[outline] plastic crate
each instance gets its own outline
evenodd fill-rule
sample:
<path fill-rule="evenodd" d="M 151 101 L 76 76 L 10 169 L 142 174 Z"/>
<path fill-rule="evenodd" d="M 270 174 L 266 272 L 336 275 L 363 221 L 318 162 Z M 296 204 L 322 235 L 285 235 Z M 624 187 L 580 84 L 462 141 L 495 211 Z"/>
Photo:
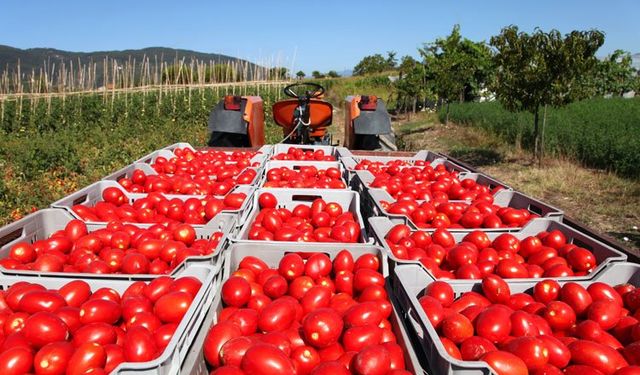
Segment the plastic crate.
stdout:
<path fill-rule="evenodd" d="M 81 219 L 72 209 L 73 206 L 80 204 L 92 206 L 96 203 L 102 200 L 102 194 L 103 190 L 109 187 L 115 187 L 121 190 L 125 194 L 130 204 L 136 200 L 144 198 L 149 194 L 128 193 L 121 185 L 114 181 L 104 180 L 106 181 L 99 181 L 65 197 L 51 204 L 51 208 L 56 208 L 63 209 L 70 213 L 74 218 Z M 247 196 L 241 207 L 236 210 L 226 210 L 221 212 L 228 214 L 235 215 L 238 227 L 243 223 L 249 212 L 253 201 L 252 197 L 255 187 L 246 185 L 239 185 L 230 191 L 230 193 L 245 193 Z M 203 194 L 194 196 L 163 194 L 168 199 L 176 198 L 185 201 L 190 198 L 204 198 Z M 215 217 L 204 225 L 196 224 L 191 224 L 195 228 L 202 228 L 206 227 L 215 220 Z M 86 221 L 86 223 L 97 224 L 103 224 L 106 222 L 96 222 Z"/>
<path fill-rule="evenodd" d="M 329 162 L 331 161 L 299 161 L 271 160 L 266 162 L 264 169 L 264 173 L 260 181 L 260 185 L 262 188 L 265 182 L 266 182 L 267 174 L 271 169 L 286 167 L 293 170 L 298 170 L 304 166 L 313 166 L 320 170 L 325 170 L 329 168 L 336 168 L 340 170 L 342 177 L 342 181 L 345 185 L 345 189 L 349 189 L 347 182 L 348 176 L 347 172 L 339 161 Z M 341 190 L 339 189 L 331 189 L 334 190 Z"/>
<path fill-rule="evenodd" d="M 260 194 L 269 192 L 277 198 L 278 203 L 278 207 L 283 207 L 291 210 L 299 204 L 310 206 L 315 199 L 321 198 L 328 202 L 336 202 L 341 206 L 344 212 L 350 211 L 360 226 L 361 234 L 360 242 L 365 244 L 369 242 L 364 225 L 363 217 L 360 212 L 360 203 L 359 196 L 356 192 L 345 190 L 321 189 L 268 189 L 260 188 L 255 191 L 253 197 L 253 202 L 250 210 L 241 226 L 240 230 L 236 236 L 231 237 L 232 241 L 243 241 L 264 244 L 266 241 L 249 240 L 248 235 L 251 225 L 260 211 L 258 200 Z M 291 244 L 291 242 L 279 241 L 269 241 L 281 244 Z M 308 244 L 318 244 L 318 242 L 308 242 Z"/>
<path fill-rule="evenodd" d="M 64 210 L 50 208 L 38 211 L 25 217 L 20 220 L 0 228 L 0 259 L 7 258 L 11 247 L 18 242 L 25 242 L 32 243 L 38 240 L 49 238 L 51 234 L 64 228 L 74 217 Z M 215 217 L 206 228 L 195 228 L 197 239 L 209 239 L 212 233 L 219 231 L 224 234 L 212 255 L 189 257 L 175 268 L 170 275 L 175 275 L 183 272 L 191 263 L 206 264 L 212 265 L 214 274 L 221 273 L 223 258 L 223 251 L 228 245 L 228 234 L 235 226 L 236 217 L 226 214 L 220 214 Z M 72 277 L 82 279 L 133 280 L 155 278 L 164 275 L 140 274 L 102 274 L 80 273 L 47 272 L 7 269 L 0 265 L 0 272 L 6 275 L 45 277 Z M 88 223 L 87 228 L 89 232 L 105 228 L 106 224 L 94 224 Z M 142 228 L 148 228 L 154 224 L 142 224 L 136 223 L 132 225 Z"/>
<path fill-rule="evenodd" d="M 212 284 L 215 277 L 212 266 L 200 264 L 188 267 L 181 271 L 176 277 L 191 276 L 196 277 L 202 282 L 202 286 L 195 297 L 191 306 L 176 329 L 175 333 L 164 352 L 156 360 L 138 363 L 125 362 L 116 367 L 111 374 L 118 375 L 162 375 L 177 374 L 188 353 L 189 344 L 194 340 L 211 305 L 215 291 Z M 18 282 L 28 282 L 40 284 L 49 289 L 58 289 L 77 277 L 45 277 L 33 278 L 2 274 L 0 278 L 0 287 L 4 290 Z M 87 279 L 86 281 L 93 291 L 104 287 L 108 287 L 122 293 L 131 285 L 132 281 L 122 280 L 101 280 Z M 154 279 L 150 278 L 144 281 L 151 281 Z"/>
<path fill-rule="evenodd" d="M 292 252 L 298 252 L 315 253 L 319 252 L 326 253 L 332 258 L 343 249 L 350 251 L 355 258 L 364 254 L 375 254 L 382 260 L 383 270 L 383 275 L 388 276 L 388 270 L 386 266 L 385 255 L 381 248 L 372 246 L 327 244 L 315 245 L 292 243 L 284 249 L 281 245 L 269 244 L 260 244 L 238 243 L 232 245 L 225 254 L 225 274 L 228 275 L 237 269 L 240 262 L 245 256 L 251 255 L 259 258 L 273 268 L 277 268 L 280 260 L 285 254 Z M 222 303 L 218 292 L 213 303 L 190 349 L 180 373 L 194 375 L 207 375 L 208 373 L 203 354 L 204 341 L 211 326 L 217 323 L 219 314 L 222 309 Z M 390 320 L 395 335 L 399 345 L 403 346 L 405 357 L 405 364 L 410 372 L 417 374 L 426 374 L 410 340 L 407 330 L 401 318 L 397 303 L 393 303 L 394 308 Z"/>
<path fill-rule="evenodd" d="M 526 209 L 532 213 L 536 214 L 543 218 L 546 218 L 558 221 L 562 221 L 564 212 L 555 207 L 519 192 L 511 190 L 501 190 L 494 194 L 494 200 L 493 204 L 502 207 L 509 207 L 519 209 Z M 404 215 L 390 214 L 382 208 L 381 201 L 393 202 L 396 200 L 383 189 L 367 189 L 364 200 L 367 204 L 363 206 L 363 214 L 368 217 L 383 216 L 387 217 L 395 223 L 399 223 L 406 224 L 414 228 L 418 226 L 408 217 Z M 449 232 L 467 232 L 473 230 L 479 230 L 489 232 L 513 232 L 521 230 L 523 227 L 510 227 L 506 228 L 449 228 Z"/>
<path fill-rule="evenodd" d="M 187 143 L 177 143 L 158 150 L 154 151 L 135 161 L 135 163 L 140 163 L 151 164 L 155 162 L 158 157 L 163 157 L 169 160 L 176 157 L 173 151 L 177 148 L 189 148 L 195 151 L 197 151 L 194 147 Z M 261 165 L 257 169 L 262 167 L 270 154 L 272 150 L 270 145 L 268 145 L 260 148 L 257 152 L 257 154 L 250 159 L 250 164 L 258 163 Z M 231 153 L 234 151 L 224 151 L 227 153 Z"/>
<path fill-rule="evenodd" d="M 433 374 L 466 375 L 474 375 L 497 374 L 483 361 L 464 361 L 458 360 L 448 355 L 437 334 L 420 305 L 417 296 L 421 294 L 429 283 L 434 281 L 424 269 L 415 265 L 402 265 L 395 268 L 392 272 L 391 278 L 396 279 L 393 283 L 393 293 L 397 298 L 403 317 L 412 327 L 411 332 L 415 334 L 422 343 L 421 347 Z M 602 282 L 614 286 L 620 284 L 629 283 L 640 287 L 640 264 L 626 263 L 612 263 L 603 269 L 590 281 L 576 281 L 585 287 L 594 282 Z M 470 281 L 451 284 L 456 297 L 465 292 L 481 290 L 481 280 L 470 280 Z M 512 293 L 530 292 L 537 281 L 514 283 L 508 281 Z M 572 280 L 557 280 L 561 285 Z"/>
<path fill-rule="evenodd" d="M 573 281 L 592 280 L 602 270 L 612 264 L 619 262 L 623 262 L 627 260 L 627 255 L 600 241 L 565 224 L 549 219 L 534 219 L 517 232 L 509 233 L 520 240 L 531 236 L 535 236 L 539 233 L 545 231 L 559 230 L 565 235 L 567 242 L 592 251 L 599 265 L 588 276 L 577 277 L 553 278 L 557 280 Z M 375 243 L 385 248 L 390 261 L 394 264 L 410 264 L 424 268 L 419 262 L 415 261 L 397 259 L 393 254 L 385 239 L 387 234 L 395 224 L 387 218 L 381 217 L 369 218 L 370 229 L 370 233 Z M 461 242 L 467 233 L 452 232 L 453 236 L 457 243 Z M 508 279 L 509 282 L 530 282 L 537 279 Z M 491 241 L 503 233 L 487 233 L 487 235 Z M 457 280 L 449 280 L 448 282 L 452 284 L 462 282 Z M 430 272 L 425 269 L 429 276 L 433 278 Z"/>
<path fill-rule="evenodd" d="M 339 161 L 339 157 L 337 147 L 333 146 L 323 145 L 305 145 L 287 144 L 279 143 L 274 145 L 271 153 L 268 158 L 272 160 L 274 156 L 283 153 L 287 153 L 290 148 L 302 149 L 304 152 L 309 151 L 313 152 L 319 150 L 324 151 L 325 155 L 330 155 L 335 157 L 337 159 L 334 161 Z"/>
<path fill-rule="evenodd" d="M 142 163 L 134 163 L 123 168 L 109 175 L 101 180 L 105 180 L 118 181 L 123 178 L 131 178 L 135 170 L 141 170 L 147 175 L 158 175 L 159 173 L 152 167 L 148 164 Z M 253 185 L 257 184 L 260 179 L 261 169 L 257 167 L 247 167 L 247 169 L 252 169 L 256 171 L 256 175 L 253 180 L 249 183 L 243 185 Z M 195 176 L 193 175 L 186 175 L 189 176 Z"/>

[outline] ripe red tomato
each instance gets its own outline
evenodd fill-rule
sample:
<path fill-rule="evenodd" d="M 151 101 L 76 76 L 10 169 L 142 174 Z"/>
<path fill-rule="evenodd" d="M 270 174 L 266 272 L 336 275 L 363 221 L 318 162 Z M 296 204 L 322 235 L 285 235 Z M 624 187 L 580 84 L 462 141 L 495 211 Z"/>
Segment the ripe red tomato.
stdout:
<path fill-rule="evenodd" d="M 276 207 L 278 202 L 276 197 L 271 193 L 265 192 L 267 193 L 264 193 L 260 194 L 258 201 L 259 204 L 262 209 L 269 208 L 274 208 Z"/>
<path fill-rule="evenodd" d="M 123 348 L 125 360 L 131 362 L 146 362 L 154 359 L 157 355 L 157 347 L 153 336 L 150 331 L 143 327 L 140 326 L 136 327 L 132 327 L 128 329 L 125 335 L 125 340 L 123 344 Z"/>
<path fill-rule="evenodd" d="M 529 373 L 526 365 L 524 361 L 515 355 L 504 351 L 493 351 L 483 355 L 479 360 L 486 362 L 495 371 L 497 375 L 528 375 Z"/>
<path fill-rule="evenodd" d="M 247 303 L 251 297 L 251 287 L 249 283 L 243 278 L 235 276 L 230 278 L 223 284 L 221 293 L 223 302 L 229 306 L 242 307 Z"/>
<path fill-rule="evenodd" d="M 296 316 L 296 305 L 291 301 L 283 297 L 269 303 L 260 311 L 258 321 L 258 327 L 261 331 L 266 332 L 281 331 L 287 329 L 289 327 Z"/>
<path fill-rule="evenodd" d="M 307 342 L 311 345 L 317 348 L 323 348 L 336 343 L 342 333 L 343 325 L 342 318 L 334 310 L 326 308 L 320 308 L 307 314 L 302 322 L 302 329 Z"/>
<path fill-rule="evenodd" d="M 253 374 L 278 375 L 295 373 L 293 365 L 290 359 L 279 349 L 273 345 L 263 344 L 259 343 L 251 347 L 245 354 L 241 363 L 241 369 L 246 373 Z"/>
<path fill-rule="evenodd" d="M 373 345 L 366 348 L 356 354 L 352 361 L 352 366 L 355 373 L 362 375 L 383 375 L 388 373 L 391 368 L 391 357 L 389 351 L 382 345 Z"/>
<path fill-rule="evenodd" d="M 74 348 L 72 344 L 67 342 L 53 342 L 42 347 L 35 355 L 33 364 L 36 374 L 50 375 L 59 374 L 64 374 L 68 363 L 74 352 Z"/>
<path fill-rule="evenodd" d="M 456 344 L 459 344 L 474 335 L 474 328 L 470 320 L 465 316 L 459 313 L 452 313 L 443 319 L 440 325 L 440 329 L 443 335 Z"/>
<path fill-rule="evenodd" d="M 482 289 L 483 293 L 492 303 L 497 304 L 507 304 L 511 298 L 511 294 L 509 285 L 500 277 L 496 275 L 487 275 L 482 281 Z"/>
<path fill-rule="evenodd" d="M 69 375 L 84 375 L 88 370 L 96 368 L 103 368 L 106 363 L 106 353 L 103 347 L 96 343 L 84 343 L 78 346 L 68 362 L 66 374 Z"/>
<path fill-rule="evenodd" d="M 179 323 L 187 312 L 193 300 L 193 296 L 187 292 L 179 291 L 174 291 L 163 295 L 156 301 L 153 310 L 155 315 L 164 323 Z"/>

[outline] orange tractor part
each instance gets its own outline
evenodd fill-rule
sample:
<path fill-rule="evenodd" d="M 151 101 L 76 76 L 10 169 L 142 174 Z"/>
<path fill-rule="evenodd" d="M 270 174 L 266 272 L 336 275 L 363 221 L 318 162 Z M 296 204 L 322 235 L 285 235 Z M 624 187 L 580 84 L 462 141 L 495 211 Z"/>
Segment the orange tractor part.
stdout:
<path fill-rule="evenodd" d="M 327 127 L 331 125 L 332 121 L 333 108 L 331 104 L 321 100 L 311 99 L 309 103 L 309 109 L 310 113 L 309 120 L 310 131 L 309 136 L 323 138 L 327 131 Z M 295 112 L 300 102 L 296 99 L 290 99 L 277 102 L 273 105 L 273 114 L 274 120 L 279 126 L 283 127 L 283 135 L 287 137 L 295 128 L 294 120 Z"/>
<path fill-rule="evenodd" d="M 253 147 L 265 145 L 264 125 L 265 127 L 264 114 L 264 106 L 262 98 L 258 96 L 240 96 L 228 95 L 221 99 L 211 113 L 208 122 L 208 127 L 211 132 L 211 137 L 209 141 L 209 146 L 214 147 Z"/>

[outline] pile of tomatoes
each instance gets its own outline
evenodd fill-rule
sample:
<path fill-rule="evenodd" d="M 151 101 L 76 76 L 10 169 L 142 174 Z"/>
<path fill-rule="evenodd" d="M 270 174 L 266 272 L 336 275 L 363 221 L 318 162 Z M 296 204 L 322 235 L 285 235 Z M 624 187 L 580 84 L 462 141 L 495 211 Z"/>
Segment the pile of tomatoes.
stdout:
<path fill-rule="evenodd" d="M 151 175 L 147 175 L 143 170 L 135 169 L 132 173 L 131 178 L 122 178 L 118 180 L 119 184 L 124 187 L 126 191 L 134 193 L 143 193 L 158 192 L 168 194 L 191 195 L 209 195 L 224 196 L 229 192 L 237 185 L 245 185 L 252 184 L 258 173 L 253 169 L 247 168 L 242 171 L 238 168 L 234 166 L 224 166 L 219 168 L 214 174 L 210 175 L 199 174 L 195 175 L 171 175 L 167 174 Z"/>
<path fill-rule="evenodd" d="M 290 147 L 286 153 L 279 153 L 273 156 L 271 160 L 293 160 L 302 161 L 306 160 L 315 161 L 337 161 L 336 157 L 332 155 L 326 155 L 323 149 L 319 149 L 314 151 L 301 149 L 303 148 Z"/>
<path fill-rule="evenodd" d="M 339 168 L 332 167 L 325 169 L 320 169 L 315 166 L 301 166 L 296 170 L 286 167 L 277 167 L 268 170 L 266 174 L 266 180 L 263 187 L 268 188 L 312 188 L 335 189 L 345 189 L 346 185 L 342 178 L 342 174 Z"/>
<path fill-rule="evenodd" d="M 261 193 L 258 198 L 258 202 L 261 209 L 251 226 L 247 237 L 251 240 L 317 242 L 330 242 L 353 243 L 359 242 L 361 238 L 361 229 L 356 217 L 350 211 L 344 212 L 342 206 L 335 202 L 328 202 L 319 198 L 313 201 L 311 205 L 299 204 L 291 210 L 281 207 L 277 209 L 278 203 L 277 199 L 272 193 Z"/>
<path fill-rule="evenodd" d="M 367 159 L 363 159 L 357 163 L 354 169 L 357 170 L 369 170 L 372 174 L 377 175 L 381 173 L 394 172 L 401 169 L 401 167 L 410 166 L 423 167 L 428 165 L 427 161 L 421 160 L 416 160 L 412 161 L 399 159 L 390 160 L 386 162 L 372 161 Z"/>
<path fill-rule="evenodd" d="M 200 225 L 205 224 L 223 210 L 237 210 L 242 207 L 243 203 L 247 197 L 245 193 L 229 193 L 223 198 L 217 198 L 213 196 L 207 196 L 203 198 L 190 198 L 183 200 L 176 198 L 169 199 L 161 193 L 155 192 L 150 193 L 145 197 L 137 199 L 131 204 L 123 191 L 115 187 L 110 187 L 103 190 L 102 195 L 103 201 L 96 202 L 94 206 L 80 205 L 72 205 L 72 209 L 82 220 L 100 222 L 119 221 L 137 223 L 168 223 L 179 222 Z"/>
<path fill-rule="evenodd" d="M 147 229 L 143 229 L 130 224 L 123 224 L 119 222 L 110 222 L 104 228 L 89 232 L 84 222 L 77 220 L 71 220 L 64 229 L 53 233 L 49 238 L 37 240 L 32 244 L 25 242 L 19 242 L 11 247 L 7 258 L 0 260 L 0 264 L 7 269 L 55 272 L 107 274 L 119 273 L 130 274 L 168 274 L 188 257 L 208 255 L 214 252 L 223 234 L 219 232 L 213 233 L 210 239 L 197 239 L 195 229 L 187 224 L 154 225 Z"/>
<path fill-rule="evenodd" d="M 201 282 L 192 276 L 176 279 L 161 277 L 149 283 L 139 281 L 133 283 L 121 294 L 110 288 L 102 288 L 92 291 L 89 284 L 81 280 L 71 281 L 58 290 L 48 289 L 41 285 L 21 281 L 0 292 L 0 316 L 4 329 L 0 337 L 0 372 L 4 374 L 64 374 L 71 375 L 94 374 L 108 374 L 122 362 L 148 362 L 160 356 L 169 343 L 178 325 L 188 310 L 201 286 Z"/>
<path fill-rule="evenodd" d="M 533 219 L 540 216 L 525 209 L 519 209 L 511 207 L 503 207 L 493 204 L 493 196 L 489 194 L 482 194 L 472 203 L 439 200 L 419 202 L 410 198 L 403 198 L 392 203 L 385 201 L 380 201 L 381 208 L 389 214 L 407 216 L 418 228 L 450 228 L 454 229 L 473 228 L 502 228 L 521 227 Z"/>
<path fill-rule="evenodd" d="M 297 253 L 289 253 L 282 258 L 277 269 L 273 269 L 256 257 L 245 257 L 239 267 L 222 286 L 222 299 L 226 307 L 220 312 L 218 323 L 210 329 L 204 343 L 204 357 L 213 370 L 212 375 L 252 374 L 345 375 L 356 374 L 379 375 L 406 375 L 403 349 L 397 344 L 389 318 L 393 309 L 384 287 L 385 280 L 380 271 L 380 260 L 373 254 L 362 255 L 356 261 L 348 251 L 342 250 L 332 261 L 325 253 L 303 254 L 307 260 Z"/>
<path fill-rule="evenodd" d="M 587 288 L 577 283 L 569 282 L 561 286 L 558 282 L 549 279 L 538 282 L 530 293 L 512 293 L 508 284 L 498 276 L 490 275 L 482 280 L 482 293 L 466 292 L 456 299 L 450 285 L 445 282 L 437 281 L 428 285 L 419 301 L 433 327 L 437 330 L 443 345 L 450 356 L 465 361 L 485 361 L 500 375 L 546 374 L 551 375 L 630 375 L 640 373 L 640 289 L 627 283 L 613 287 L 601 282 L 590 283 Z"/>
<path fill-rule="evenodd" d="M 565 236 L 560 230 L 544 231 L 532 236 L 520 240 L 512 234 L 506 233 L 500 234 L 492 242 L 484 231 L 474 231 L 469 233 L 458 244 L 452 234 L 445 229 L 438 229 L 432 233 L 421 231 L 412 231 L 407 225 L 397 224 L 386 234 L 385 239 L 391 251 L 396 258 L 403 260 L 417 260 L 437 278 L 446 279 L 480 279 L 494 273 L 504 278 L 530 278 L 583 276 L 591 272 L 598 264 L 594 254 L 589 250 L 568 242 Z"/>
<path fill-rule="evenodd" d="M 158 173 L 174 174 L 203 175 L 214 175 L 222 167 L 229 166 L 233 166 L 241 170 L 251 166 L 259 166 L 259 162 L 251 163 L 251 158 L 258 154 L 255 152 L 247 152 L 235 151 L 230 153 L 221 151 L 196 151 L 186 148 L 176 148 L 173 152 L 176 156 L 169 159 L 161 156 L 157 157 L 151 165 Z"/>
<path fill-rule="evenodd" d="M 451 172 L 446 170 L 443 165 L 439 165 L 435 168 L 428 166 L 422 167 L 388 168 L 386 173 L 376 174 L 369 187 L 374 188 L 384 189 L 396 200 L 408 199 L 413 200 L 424 200 L 445 202 L 451 200 L 462 200 L 471 201 L 487 199 L 486 195 L 493 195 L 504 188 L 500 186 L 493 188 L 479 184 L 473 178 L 459 178 L 457 172 Z"/>

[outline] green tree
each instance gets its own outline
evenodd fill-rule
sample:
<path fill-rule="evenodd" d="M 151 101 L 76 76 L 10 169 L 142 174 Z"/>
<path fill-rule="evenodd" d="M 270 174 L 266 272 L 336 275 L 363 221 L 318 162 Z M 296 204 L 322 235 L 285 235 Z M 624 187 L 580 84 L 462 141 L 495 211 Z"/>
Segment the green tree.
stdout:
<path fill-rule="evenodd" d="M 396 56 L 397 56 L 397 52 L 393 51 L 387 51 L 387 55 L 386 62 L 387 68 L 392 70 L 396 68 L 398 62 Z"/>
<path fill-rule="evenodd" d="M 399 67 L 399 78 L 394 84 L 398 97 L 398 102 L 399 106 L 405 109 L 411 107 L 412 112 L 415 113 L 418 100 L 428 95 L 429 90 L 427 86 L 427 76 L 425 66 L 410 56 L 404 56 L 401 60 Z"/>
<path fill-rule="evenodd" d="M 301 71 L 299 71 L 296 73 L 296 77 L 299 79 L 304 79 L 306 75 L 305 72 Z"/>
<path fill-rule="evenodd" d="M 637 82 L 638 73 L 632 65 L 632 59 L 630 54 L 622 50 L 617 50 L 604 59 L 596 63 L 593 80 L 595 85 L 595 93 L 598 95 L 604 95 L 611 94 L 615 96 L 621 96 L 626 92 L 633 90 Z"/>
<path fill-rule="evenodd" d="M 491 52 L 488 46 L 482 42 L 474 42 L 461 36 L 459 25 L 455 25 L 450 35 L 445 38 L 438 38 L 435 42 L 427 44 L 419 51 L 423 58 L 428 74 L 432 76 L 434 89 L 438 97 L 446 102 L 447 106 L 445 122 L 448 122 L 449 102 L 458 101 L 462 102 L 468 97 L 472 98 L 478 95 L 479 91 L 487 85 L 493 73 L 493 67 L 491 61 Z"/>
<path fill-rule="evenodd" d="M 530 111 L 534 116 L 534 154 L 541 164 L 544 145 L 542 145 L 545 116 L 541 133 L 539 126 L 539 113 L 542 108 L 546 109 L 549 104 L 558 108 L 584 96 L 584 91 L 579 83 L 582 76 L 590 72 L 597 63 L 595 53 L 604 42 L 604 34 L 598 30 L 582 31 L 574 31 L 563 36 L 555 29 L 547 33 L 537 28 L 532 34 L 520 32 L 516 26 L 510 26 L 502 29 L 500 35 L 492 37 L 490 43 L 495 49 L 494 62 L 497 67 L 494 89 L 497 97 L 509 111 Z"/>
<path fill-rule="evenodd" d="M 320 79 L 325 78 L 325 75 L 320 72 L 316 70 L 312 72 L 312 77 L 315 79 Z"/>
<path fill-rule="evenodd" d="M 327 77 L 332 78 L 337 78 L 341 76 L 334 70 L 331 70 L 327 73 Z"/>
<path fill-rule="evenodd" d="M 389 65 L 387 60 L 380 54 L 373 54 L 375 55 L 366 56 L 355 66 L 353 71 L 353 75 L 358 76 L 379 73 L 388 70 Z"/>

